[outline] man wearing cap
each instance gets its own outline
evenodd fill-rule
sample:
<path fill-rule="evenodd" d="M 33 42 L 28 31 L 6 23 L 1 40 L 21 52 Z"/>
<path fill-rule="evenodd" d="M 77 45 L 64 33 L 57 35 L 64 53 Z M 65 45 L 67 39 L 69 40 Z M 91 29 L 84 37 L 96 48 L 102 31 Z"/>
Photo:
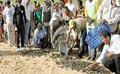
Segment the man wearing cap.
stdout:
<path fill-rule="evenodd" d="M 84 19 L 80 18 L 75 18 L 77 19 L 73 19 L 69 21 L 69 29 L 67 33 L 67 35 L 66 42 L 67 42 L 69 38 L 71 33 L 72 33 L 74 38 L 72 43 L 70 47 L 70 51 L 69 49 L 70 53 L 75 44 L 76 43 L 78 42 L 78 36 L 81 30 L 82 31 L 85 33 L 86 29 L 85 30 L 86 22 Z"/>
<path fill-rule="evenodd" d="M 40 45 L 41 41 L 45 41 L 42 39 L 45 39 L 46 35 L 47 35 L 47 33 L 45 29 L 41 24 L 40 22 L 34 32 L 34 37 L 32 41 L 32 46 L 36 47 L 36 46 Z M 42 44 L 42 46 L 43 46 L 43 45 Z"/>

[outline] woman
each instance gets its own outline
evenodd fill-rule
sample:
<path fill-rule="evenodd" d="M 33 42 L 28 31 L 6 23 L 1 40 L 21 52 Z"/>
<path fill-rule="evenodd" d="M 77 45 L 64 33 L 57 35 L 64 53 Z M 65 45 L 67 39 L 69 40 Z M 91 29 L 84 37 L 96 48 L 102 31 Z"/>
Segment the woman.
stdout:
<path fill-rule="evenodd" d="M 69 20 L 73 19 L 74 18 L 74 14 L 69 10 L 67 6 L 65 6 L 63 14 L 63 18 L 61 19 L 63 19 L 63 23 L 66 24 L 68 24 Z"/>

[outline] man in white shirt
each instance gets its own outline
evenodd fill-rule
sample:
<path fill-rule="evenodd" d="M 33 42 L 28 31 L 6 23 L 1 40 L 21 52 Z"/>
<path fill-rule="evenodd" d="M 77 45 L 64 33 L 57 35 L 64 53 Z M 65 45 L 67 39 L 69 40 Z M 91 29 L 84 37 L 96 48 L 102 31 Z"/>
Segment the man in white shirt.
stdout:
<path fill-rule="evenodd" d="M 108 0 L 110 1 L 106 0 L 103 0 L 99 8 L 98 13 L 97 20 L 99 24 L 102 22 L 104 22 L 108 24 L 112 33 L 116 33 L 115 32 L 117 28 L 117 24 L 120 20 L 120 0 Z"/>
<path fill-rule="evenodd" d="M 76 7 L 75 4 L 74 5 L 72 0 L 68 0 L 68 2 L 64 5 L 67 6 L 70 11 L 73 12 L 74 12 Z"/>
<path fill-rule="evenodd" d="M 29 32 L 30 26 L 32 19 L 32 5 L 30 0 L 22 0 L 21 6 L 22 4 L 25 8 L 26 17 L 27 21 L 24 25 L 25 25 L 25 34 L 24 41 L 27 46 L 28 44 Z"/>
<path fill-rule="evenodd" d="M 14 7 L 11 5 L 9 4 L 12 2 L 8 1 L 6 3 L 6 7 L 4 8 L 3 13 L 4 23 L 7 24 L 7 28 L 8 36 L 8 42 L 10 46 L 13 46 L 15 43 L 15 31 L 13 23 L 13 19 L 14 11 Z"/>
<path fill-rule="evenodd" d="M 117 73 L 115 74 L 120 74 L 120 35 L 113 35 L 112 38 L 110 33 L 111 32 L 109 32 L 105 30 L 102 32 L 102 39 L 104 43 L 105 44 L 102 52 L 98 59 L 97 59 L 95 63 L 89 65 L 88 67 L 91 68 L 96 65 L 100 63 L 101 63 L 107 68 L 111 71 Z"/>

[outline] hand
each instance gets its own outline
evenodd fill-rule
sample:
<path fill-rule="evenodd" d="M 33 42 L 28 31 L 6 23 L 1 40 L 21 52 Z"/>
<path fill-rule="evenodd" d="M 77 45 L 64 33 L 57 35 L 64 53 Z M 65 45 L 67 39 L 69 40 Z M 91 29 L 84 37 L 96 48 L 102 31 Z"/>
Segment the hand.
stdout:
<path fill-rule="evenodd" d="M 108 21 L 104 19 L 101 21 L 108 24 Z"/>
<path fill-rule="evenodd" d="M 87 69 L 91 69 L 97 65 L 98 64 L 100 64 L 96 62 L 91 64 L 90 64 L 85 68 Z"/>
<path fill-rule="evenodd" d="M 112 52 L 108 53 L 106 53 L 105 56 L 106 58 L 110 58 L 115 54 Z"/>

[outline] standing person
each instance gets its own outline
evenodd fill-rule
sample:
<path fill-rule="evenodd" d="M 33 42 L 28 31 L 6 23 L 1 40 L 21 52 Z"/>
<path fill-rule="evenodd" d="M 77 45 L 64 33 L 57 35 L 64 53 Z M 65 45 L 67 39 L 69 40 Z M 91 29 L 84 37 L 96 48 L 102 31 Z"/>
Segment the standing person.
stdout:
<path fill-rule="evenodd" d="M 20 47 L 19 45 L 20 35 L 21 37 L 21 48 L 25 47 L 24 46 L 24 21 L 26 24 L 26 20 L 25 9 L 23 5 L 21 5 L 21 0 L 17 0 L 17 4 L 15 8 L 14 18 L 17 30 L 17 47 L 18 51 Z"/>
<path fill-rule="evenodd" d="M 4 2 L 0 1 L 0 43 L 2 40 L 3 28 L 3 18 L 2 14 L 4 7 L 3 3 Z"/>
<path fill-rule="evenodd" d="M 86 26 L 87 32 L 88 35 L 88 32 L 94 29 L 97 24 L 96 20 L 97 14 L 97 10 L 99 9 L 96 9 L 100 7 L 97 7 L 101 4 L 99 4 L 99 0 L 87 0 L 85 4 L 85 17 L 87 22 Z M 89 45 L 88 47 L 88 51 L 89 55 L 88 59 L 90 59 L 95 60 L 96 56 L 96 49 L 91 49 Z"/>
<path fill-rule="evenodd" d="M 72 0 L 68 0 L 66 4 L 64 5 L 67 6 L 70 11 L 74 13 L 75 9 L 76 5 L 75 7 L 75 3 L 74 5 Z"/>
<path fill-rule="evenodd" d="M 51 18 L 50 22 L 49 26 L 50 24 L 50 31 L 51 41 L 55 31 L 59 28 L 60 24 L 60 23 L 62 20 L 61 14 L 63 13 L 60 12 L 59 5 L 60 4 L 56 3 L 54 9 L 54 11 Z"/>
<path fill-rule="evenodd" d="M 24 40 L 25 46 L 28 46 L 28 41 L 30 30 L 30 24 L 32 24 L 32 5 L 30 0 L 22 0 L 21 6 L 22 4 L 25 8 L 26 20 L 27 18 L 26 22 L 27 21 L 24 25 L 25 27 L 25 31 Z"/>
<path fill-rule="evenodd" d="M 34 1 L 34 4 L 32 8 L 34 10 L 32 11 L 37 10 L 37 1 Z"/>
<path fill-rule="evenodd" d="M 9 46 L 13 46 L 15 43 L 15 31 L 13 23 L 13 19 L 14 11 L 14 7 L 9 4 L 12 2 L 8 1 L 6 3 L 7 5 L 4 10 L 3 13 L 4 23 L 6 23 L 8 28 L 8 40 Z"/>
<path fill-rule="evenodd" d="M 101 54 L 98 58 L 95 63 L 89 65 L 88 68 L 92 68 L 92 67 L 96 66 L 101 63 L 107 68 L 111 71 L 114 72 L 116 73 L 114 74 L 120 74 L 120 35 L 115 35 L 111 36 L 111 33 L 105 30 L 102 32 L 102 40 L 105 44 L 103 50 Z"/>
<path fill-rule="evenodd" d="M 44 0 L 44 1 L 46 5 L 43 7 L 42 12 L 42 22 L 47 32 L 47 37 L 49 45 L 50 46 L 51 46 L 50 42 L 51 44 L 50 39 L 50 29 L 49 24 L 51 17 L 51 10 L 50 1 L 48 0 Z"/>

